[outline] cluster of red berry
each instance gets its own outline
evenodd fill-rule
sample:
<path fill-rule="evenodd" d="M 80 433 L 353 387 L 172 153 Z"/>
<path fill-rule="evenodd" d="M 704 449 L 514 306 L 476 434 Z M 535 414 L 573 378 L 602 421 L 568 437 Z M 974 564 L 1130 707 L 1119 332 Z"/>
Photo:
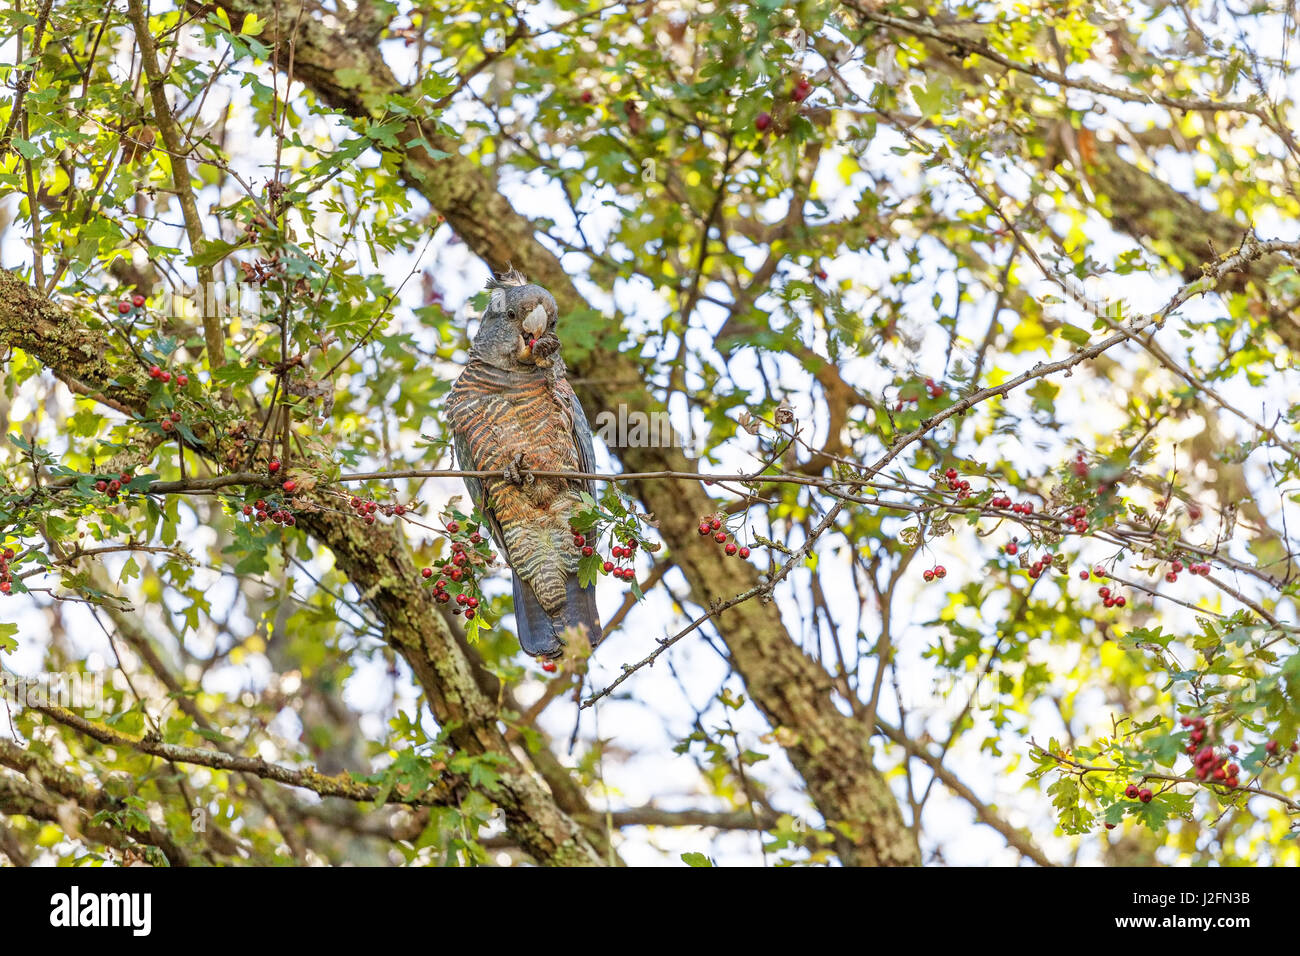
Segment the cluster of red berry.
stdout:
<path fill-rule="evenodd" d="M 12 590 L 11 575 L 9 568 L 9 563 L 15 556 L 14 548 L 6 547 L 0 554 L 0 594 L 10 594 Z"/>
<path fill-rule="evenodd" d="M 1178 574 L 1184 570 L 1184 565 L 1182 561 L 1175 559 L 1170 563 L 1170 569 L 1165 576 L 1165 580 L 1169 583 L 1175 583 L 1178 578 Z M 1198 563 L 1193 563 L 1185 568 L 1193 575 L 1208 576 L 1212 566 L 1208 563 L 1200 562 Z"/>
<path fill-rule="evenodd" d="M 1004 495 L 995 495 L 990 500 L 990 505 L 995 508 L 1007 508 L 1011 509 L 1013 513 L 1028 515 L 1033 513 L 1034 509 L 1034 505 L 1028 502 L 1016 503 L 1013 504 L 1011 497 Z"/>
<path fill-rule="evenodd" d="M 459 615 L 462 611 L 467 619 L 473 619 L 476 615 L 480 601 L 477 597 L 461 591 L 454 596 L 457 607 L 452 609 L 453 615 Z M 439 577 L 433 584 L 433 598 L 439 603 L 448 603 L 452 598 L 447 585 L 447 578 Z M 463 569 L 453 564 L 452 568 L 449 572 L 444 565 L 444 570 L 452 580 L 459 581 L 463 576 Z M 425 579 L 433 578 L 434 570 L 430 567 L 424 567 L 421 573 Z M 452 547 L 454 548 L 461 543 L 457 542 Z M 456 552 L 453 559 L 458 555 L 462 552 Z"/>
<path fill-rule="evenodd" d="M 1137 799 L 1144 803 L 1150 803 L 1154 795 L 1150 789 L 1146 788 L 1140 788 L 1134 784 L 1129 784 L 1125 790 L 1125 796 L 1130 799 Z"/>
<path fill-rule="evenodd" d="M 150 378 L 166 384 L 172 382 L 173 376 L 171 372 L 163 369 L 155 364 L 150 366 L 149 373 Z M 177 373 L 175 376 L 175 383 L 178 388 L 183 388 L 187 386 L 189 381 L 188 375 L 184 373 Z"/>
<path fill-rule="evenodd" d="M 1066 523 L 1070 524 L 1074 531 L 1081 534 L 1086 532 L 1089 527 L 1089 523 L 1086 518 L 1087 508 L 1083 505 L 1076 505 L 1064 519 Z"/>
<path fill-rule="evenodd" d="M 136 309 L 144 307 L 146 300 L 143 295 L 136 293 L 129 300 L 124 299 L 118 303 L 117 310 L 121 315 L 126 315 L 130 313 L 134 307 Z"/>
<path fill-rule="evenodd" d="M 260 523 L 270 520 L 274 523 L 289 527 L 296 525 L 296 519 L 290 510 L 282 506 L 270 505 L 263 499 L 259 499 L 252 505 L 244 505 L 241 510 L 244 517 L 252 517 Z"/>
<path fill-rule="evenodd" d="M 121 489 L 127 485 L 131 480 L 131 475 L 124 471 L 119 474 L 116 478 L 98 480 L 94 486 L 97 492 L 107 495 L 112 500 L 116 500 Z"/>
<path fill-rule="evenodd" d="M 1183 717 L 1180 721 L 1181 726 L 1189 731 L 1187 744 L 1184 749 L 1187 754 L 1192 755 L 1196 775 L 1199 780 L 1211 779 L 1232 788 L 1239 786 L 1239 764 L 1228 761 L 1239 752 L 1236 744 L 1227 745 L 1227 755 L 1218 753 L 1213 746 L 1205 743 L 1207 734 L 1212 732 L 1212 728 L 1208 728 L 1203 717 Z"/>
<path fill-rule="evenodd" d="M 969 497 L 971 493 L 971 486 L 969 481 L 964 479 L 960 479 L 959 472 L 954 468 L 948 468 L 943 476 L 947 479 L 949 489 L 957 492 L 956 497 L 960 500 Z"/>
<path fill-rule="evenodd" d="M 1051 570 L 1053 566 L 1053 560 L 1051 555 L 1044 554 L 1028 567 L 1027 572 L 1030 578 L 1035 580 L 1040 577 L 1045 570 Z"/>
<path fill-rule="evenodd" d="M 796 102 L 801 102 L 811 94 L 813 87 L 811 83 L 806 76 L 800 75 L 796 81 L 790 94 L 792 99 Z"/>
<path fill-rule="evenodd" d="M 603 571 L 622 581 L 631 582 L 635 580 L 635 569 L 630 566 L 623 566 L 621 562 L 633 560 L 638 544 L 637 539 L 628 537 L 623 545 L 614 545 L 609 553 L 614 560 L 605 560 L 602 564 Z M 589 544 L 585 535 L 574 529 L 573 534 L 573 546 L 581 552 L 584 557 L 589 557 L 596 553 L 593 545 Z"/>
<path fill-rule="evenodd" d="M 350 497 L 349 503 L 354 513 L 368 524 L 375 524 L 377 514 L 382 514 L 389 517 L 406 515 L 407 507 L 401 503 L 395 504 L 379 504 L 372 499 L 364 500 L 355 495 Z M 453 521 L 449 523 L 448 527 L 457 523 Z"/>
<path fill-rule="evenodd" d="M 1086 478 L 1089 473 L 1089 469 L 1084 457 L 1084 452 L 1080 449 L 1076 454 L 1075 458 L 1072 464 L 1072 469 L 1076 477 L 1081 478 Z"/>
<path fill-rule="evenodd" d="M 444 528 L 452 540 L 450 558 L 438 567 L 426 567 L 421 570 L 422 577 L 427 580 L 437 577 L 433 584 L 433 597 L 439 604 L 446 604 L 454 598 L 456 606 L 451 609 L 453 615 L 464 614 L 468 621 L 477 617 L 480 600 L 476 586 L 471 551 L 476 552 L 484 563 L 490 563 L 497 557 L 489 549 L 483 536 L 475 525 L 468 526 L 463 531 L 459 521 L 452 519 L 445 522 Z M 448 581 L 457 586 L 458 592 L 454 596 L 449 589 Z"/>
<path fill-rule="evenodd" d="M 942 397 L 946 391 L 944 387 L 931 378 L 925 378 L 925 386 L 929 395 L 932 399 L 936 399 Z"/>
<path fill-rule="evenodd" d="M 751 550 L 745 546 L 738 545 L 735 540 L 723 527 L 723 523 L 720 517 L 714 515 L 712 518 L 701 518 L 697 531 L 703 537 L 712 536 L 717 544 L 724 545 L 724 553 L 728 556 L 738 556 L 745 560 L 750 556 Z"/>
<path fill-rule="evenodd" d="M 1102 598 L 1104 606 L 1108 608 L 1113 607 L 1125 607 L 1127 602 L 1125 596 L 1112 591 L 1112 589 L 1106 586 L 1102 586 L 1098 588 L 1098 596 Z"/>
<path fill-rule="evenodd" d="M 936 565 L 934 568 L 925 570 L 922 575 L 924 580 L 928 583 L 936 579 L 941 579 L 945 578 L 947 573 L 946 568 L 942 565 Z"/>

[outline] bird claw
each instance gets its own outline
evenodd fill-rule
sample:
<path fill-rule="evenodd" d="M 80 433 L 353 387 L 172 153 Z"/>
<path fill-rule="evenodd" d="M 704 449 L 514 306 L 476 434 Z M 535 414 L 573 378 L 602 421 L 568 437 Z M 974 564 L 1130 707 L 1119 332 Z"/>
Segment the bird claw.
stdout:
<path fill-rule="evenodd" d="M 560 349 L 561 344 L 558 338 L 553 334 L 547 334 L 534 340 L 531 346 L 531 351 L 534 359 L 539 361 L 548 359 Z"/>
<path fill-rule="evenodd" d="M 518 486 L 522 486 L 526 484 L 532 484 L 535 480 L 534 476 L 529 472 L 524 462 L 524 453 L 519 453 L 503 470 L 503 475 L 505 479 Z"/>

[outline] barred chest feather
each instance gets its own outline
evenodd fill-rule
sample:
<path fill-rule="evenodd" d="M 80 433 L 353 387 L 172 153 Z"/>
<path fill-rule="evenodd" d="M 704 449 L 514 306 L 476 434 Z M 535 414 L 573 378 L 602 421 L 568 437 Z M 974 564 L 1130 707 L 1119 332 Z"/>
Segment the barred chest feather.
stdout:
<path fill-rule="evenodd" d="M 578 455 L 574 442 L 570 406 L 572 391 L 566 380 L 547 370 L 507 371 L 475 361 L 468 366 L 454 384 L 445 406 L 452 428 L 467 440 L 472 457 L 483 471 L 504 468 L 522 453 L 525 466 L 532 471 L 579 470 Z M 543 507 L 566 489 L 566 480 L 537 478 L 527 489 L 530 497 Z M 485 483 L 491 490 L 503 479 L 489 479 Z"/>

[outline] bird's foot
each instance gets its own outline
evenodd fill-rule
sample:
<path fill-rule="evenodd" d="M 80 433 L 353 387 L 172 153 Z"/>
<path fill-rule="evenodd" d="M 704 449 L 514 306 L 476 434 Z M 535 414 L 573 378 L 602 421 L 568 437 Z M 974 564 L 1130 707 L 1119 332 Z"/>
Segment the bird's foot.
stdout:
<path fill-rule="evenodd" d="M 531 347 L 532 354 L 535 360 L 541 362 L 548 359 L 560 349 L 561 343 L 556 335 L 548 333 L 534 340 Z"/>
<path fill-rule="evenodd" d="M 517 486 L 531 485 L 535 481 L 535 477 L 528 470 L 524 462 L 524 453 L 519 453 L 503 470 L 504 478 Z"/>

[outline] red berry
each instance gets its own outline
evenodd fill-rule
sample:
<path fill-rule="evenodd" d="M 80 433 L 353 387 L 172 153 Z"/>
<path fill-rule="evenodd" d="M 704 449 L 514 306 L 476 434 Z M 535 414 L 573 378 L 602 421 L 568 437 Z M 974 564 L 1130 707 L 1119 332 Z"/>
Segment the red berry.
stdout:
<path fill-rule="evenodd" d="M 283 482 L 282 487 L 286 493 L 290 493 L 294 492 L 297 486 L 296 480 L 290 479 Z"/>
<path fill-rule="evenodd" d="M 371 514 L 367 514 L 364 519 L 367 524 L 371 525 L 375 523 L 376 519 L 375 515 Z"/>
<path fill-rule="evenodd" d="M 118 303 L 117 309 L 120 314 L 125 315 L 131 311 L 131 306 L 126 300 Z"/>
<path fill-rule="evenodd" d="M 581 94 L 580 98 L 583 103 L 590 103 L 593 101 L 594 97 L 593 93 L 589 90 L 584 90 Z"/>
<path fill-rule="evenodd" d="M 460 531 L 459 522 L 453 520 L 446 523 L 446 530 L 450 533 L 454 534 Z"/>
<path fill-rule="evenodd" d="M 743 559 L 747 559 L 750 555 L 751 551 L 748 547 L 741 547 L 738 552 L 740 557 Z"/>
<path fill-rule="evenodd" d="M 144 295 L 137 294 L 133 296 L 131 301 L 133 306 L 137 308 L 143 307 L 146 301 Z"/>
<path fill-rule="evenodd" d="M 573 537 L 573 544 L 575 548 L 580 548 L 584 546 L 586 542 L 585 540 L 585 536 L 581 534 L 575 534 Z"/>
<path fill-rule="evenodd" d="M 719 532 L 714 535 L 714 540 L 718 543 L 724 543 L 727 539 L 727 534 L 723 532 Z"/>
<path fill-rule="evenodd" d="M 950 468 L 945 471 L 945 476 L 948 480 L 952 481 L 957 479 L 959 472 L 954 468 Z"/>
<path fill-rule="evenodd" d="M 265 511 L 260 510 L 256 512 L 255 520 L 259 522 L 264 522 L 268 517 Z"/>
<path fill-rule="evenodd" d="M 468 608 L 465 612 L 466 619 L 471 619 L 475 617 L 476 611 L 472 608 Z"/>
<path fill-rule="evenodd" d="M 1018 551 L 1018 545 L 1014 540 L 1005 546 L 1005 550 L 1008 555 L 1015 556 Z"/>
<path fill-rule="evenodd" d="M 711 529 L 709 525 L 702 522 L 697 529 L 700 536 L 707 536 L 711 533 Z"/>
<path fill-rule="evenodd" d="M 422 576 L 426 579 L 433 577 L 433 571 L 431 567 L 424 567 L 421 572 Z"/>
<path fill-rule="evenodd" d="M 177 411 L 173 411 L 170 416 L 171 421 L 175 423 L 179 423 L 181 421 L 182 417 L 181 413 Z"/>
<path fill-rule="evenodd" d="M 1111 594 L 1109 587 L 1103 586 L 1098 589 L 1098 595 L 1103 598 L 1108 598 Z"/>
<path fill-rule="evenodd" d="M 169 419 L 161 421 L 160 425 L 161 429 L 168 432 L 174 429 L 174 424 Z"/>
<path fill-rule="evenodd" d="M 176 384 L 183 389 L 188 383 L 189 379 L 187 375 L 183 373 L 181 373 L 176 376 Z"/>
<path fill-rule="evenodd" d="M 927 569 L 923 573 L 923 578 L 927 583 L 932 581 L 934 579 L 934 575 L 933 571 Z"/>
<path fill-rule="evenodd" d="M 107 482 L 101 480 L 96 483 L 95 487 L 98 492 L 102 493 L 106 491 L 108 487 Z"/>
<path fill-rule="evenodd" d="M 543 670 L 549 673 L 554 673 L 556 670 L 556 664 L 552 661 L 547 660 L 541 665 Z"/>
<path fill-rule="evenodd" d="M 1277 753 L 1278 749 L 1278 744 L 1276 740 L 1270 739 L 1265 745 L 1265 749 L 1268 754 L 1273 755 Z"/>
<path fill-rule="evenodd" d="M 1143 787 L 1138 794 L 1138 799 L 1144 803 L 1149 803 L 1153 798 L 1153 794 L 1151 790 Z"/>
<path fill-rule="evenodd" d="M 3 552 L 3 556 L 5 560 L 11 560 L 15 557 L 15 552 L 13 548 L 6 547 Z"/>
<path fill-rule="evenodd" d="M 826 280 L 828 277 L 828 273 L 823 269 L 819 268 L 816 272 L 816 277 L 820 280 Z"/>
<path fill-rule="evenodd" d="M 1112 830 L 1116 828 L 1116 824 L 1112 823 L 1105 823 L 1104 825 L 1107 830 Z"/>
<path fill-rule="evenodd" d="M 590 546 L 585 546 L 581 549 L 583 557 L 589 557 L 593 555 L 594 549 Z"/>
<path fill-rule="evenodd" d="M 163 371 L 160 376 L 160 380 L 165 383 L 170 382 L 172 377 L 171 373 L 168 371 Z"/>
<path fill-rule="evenodd" d="M 1125 796 L 1131 799 L 1136 798 L 1139 793 L 1139 788 L 1134 784 L 1129 784 L 1125 790 Z"/>
<path fill-rule="evenodd" d="M 1126 604 L 1126 598 L 1123 596 L 1119 596 L 1115 601 L 1116 605 L 1123 608 Z"/>
<path fill-rule="evenodd" d="M 716 517 L 711 520 L 710 525 L 711 529 L 715 531 L 720 530 L 722 523 L 719 518 Z"/>
<path fill-rule="evenodd" d="M 728 543 L 724 550 L 727 556 L 734 556 L 738 550 L 737 546 L 733 543 Z"/>
<path fill-rule="evenodd" d="M 161 377 L 162 371 L 160 367 L 156 364 L 150 366 L 149 373 L 150 377 L 156 379 Z"/>
<path fill-rule="evenodd" d="M 1088 570 L 1083 571 L 1079 572 L 1079 578 L 1082 580 L 1088 580 L 1090 576 Z"/>
<path fill-rule="evenodd" d="M 1174 571 L 1169 571 L 1165 576 L 1165 580 L 1169 583 L 1175 583 L 1177 580 L 1177 575 Z"/>
<path fill-rule="evenodd" d="M 253 510 L 251 506 L 245 505 L 242 509 L 242 514 L 245 516 L 250 516 Z"/>
<path fill-rule="evenodd" d="M 615 565 L 611 561 L 606 561 L 603 565 L 603 570 L 608 573 L 614 570 Z"/>
<path fill-rule="evenodd" d="M 770 113 L 766 112 L 760 112 L 755 120 L 755 128 L 761 132 L 766 131 L 772 125 L 772 117 Z"/>
<path fill-rule="evenodd" d="M 946 568 L 941 565 L 937 565 L 934 570 L 935 577 L 940 578 L 946 577 Z"/>
<path fill-rule="evenodd" d="M 268 464 L 268 471 L 273 474 L 280 470 L 281 464 L 278 459 L 272 459 Z"/>
<path fill-rule="evenodd" d="M 10 582 L 6 580 L 7 581 L 0 582 L 0 593 L 7 594 L 11 592 L 11 586 Z"/>
<path fill-rule="evenodd" d="M 1232 788 L 1235 788 L 1239 786 L 1239 778 L 1235 775 L 1231 775 L 1225 781 L 1226 785 Z"/>

